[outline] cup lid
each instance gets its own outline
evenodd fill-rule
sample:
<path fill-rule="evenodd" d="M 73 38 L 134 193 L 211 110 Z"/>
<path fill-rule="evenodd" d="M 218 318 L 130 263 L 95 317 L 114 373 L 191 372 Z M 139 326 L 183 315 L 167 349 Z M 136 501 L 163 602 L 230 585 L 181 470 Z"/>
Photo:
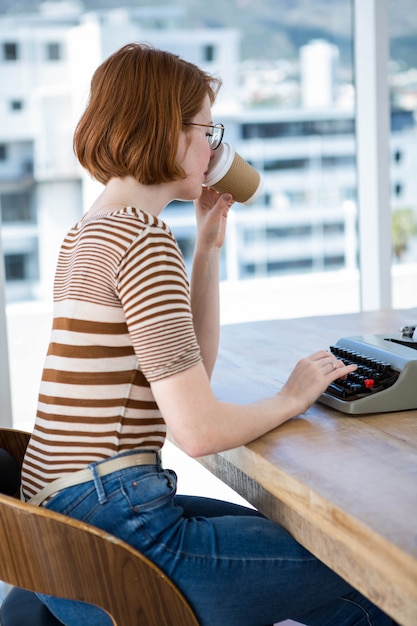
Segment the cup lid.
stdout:
<path fill-rule="evenodd" d="M 210 162 L 208 172 L 203 187 L 209 187 L 214 185 L 224 177 L 232 165 L 235 154 L 235 149 L 229 143 L 223 143 L 214 151 L 214 155 Z"/>

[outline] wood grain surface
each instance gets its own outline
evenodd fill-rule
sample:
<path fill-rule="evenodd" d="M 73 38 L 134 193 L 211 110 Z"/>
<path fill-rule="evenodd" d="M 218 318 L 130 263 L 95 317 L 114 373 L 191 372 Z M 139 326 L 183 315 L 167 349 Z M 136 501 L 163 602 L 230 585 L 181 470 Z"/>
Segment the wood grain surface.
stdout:
<path fill-rule="evenodd" d="M 404 626 L 417 626 L 417 410 L 352 417 L 316 402 L 308 411 L 246 446 L 200 459 L 201 463 L 269 517 L 286 527 L 295 538 Z M 405 311 L 386 311 L 334 316 L 248 323 L 222 327 L 220 355 L 213 379 L 213 385 L 218 398 L 245 403 L 277 392 L 299 358 L 336 342 L 340 337 L 368 334 L 396 334 L 402 325 L 417 323 L 416 309 Z"/>

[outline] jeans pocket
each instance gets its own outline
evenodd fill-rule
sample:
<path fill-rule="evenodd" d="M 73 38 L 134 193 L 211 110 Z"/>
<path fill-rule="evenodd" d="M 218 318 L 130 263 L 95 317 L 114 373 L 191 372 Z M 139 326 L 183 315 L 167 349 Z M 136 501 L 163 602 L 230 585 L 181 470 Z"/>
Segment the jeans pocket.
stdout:
<path fill-rule="evenodd" d="M 163 470 L 156 473 L 138 474 L 123 477 L 123 491 L 131 507 L 137 512 L 154 510 L 164 506 L 172 501 L 176 492 L 177 476 L 172 470 Z"/>

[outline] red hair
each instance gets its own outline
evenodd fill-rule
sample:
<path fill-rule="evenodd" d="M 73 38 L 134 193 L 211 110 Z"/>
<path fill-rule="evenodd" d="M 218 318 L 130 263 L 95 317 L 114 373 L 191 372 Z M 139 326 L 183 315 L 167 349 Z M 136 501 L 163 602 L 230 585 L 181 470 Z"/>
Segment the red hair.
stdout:
<path fill-rule="evenodd" d="M 169 52 L 159 50 L 147 45 L 131 43 L 118 50 L 99 66 L 93 75 L 88 105 L 76 128 L 74 138 L 74 150 L 80 163 L 95 179 L 105 184 L 113 177 L 133 176 L 137 181 L 147 185 L 171 181 L 186 176 L 176 161 L 176 157 L 179 134 L 184 127 L 184 122 L 191 121 L 200 110 L 207 94 L 212 105 L 222 82 L 194 65 Z"/>

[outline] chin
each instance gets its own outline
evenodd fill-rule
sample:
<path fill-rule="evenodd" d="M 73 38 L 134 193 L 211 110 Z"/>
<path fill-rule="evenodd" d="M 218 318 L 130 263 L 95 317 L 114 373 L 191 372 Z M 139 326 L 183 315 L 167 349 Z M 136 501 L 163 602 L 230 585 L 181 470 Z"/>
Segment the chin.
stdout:
<path fill-rule="evenodd" d="M 202 187 L 200 184 L 197 189 L 197 187 L 193 190 L 187 190 L 187 192 L 182 193 L 181 196 L 177 197 L 176 200 L 179 201 L 189 202 L 198 199 L 201 195 L 202 191 Z"/>

